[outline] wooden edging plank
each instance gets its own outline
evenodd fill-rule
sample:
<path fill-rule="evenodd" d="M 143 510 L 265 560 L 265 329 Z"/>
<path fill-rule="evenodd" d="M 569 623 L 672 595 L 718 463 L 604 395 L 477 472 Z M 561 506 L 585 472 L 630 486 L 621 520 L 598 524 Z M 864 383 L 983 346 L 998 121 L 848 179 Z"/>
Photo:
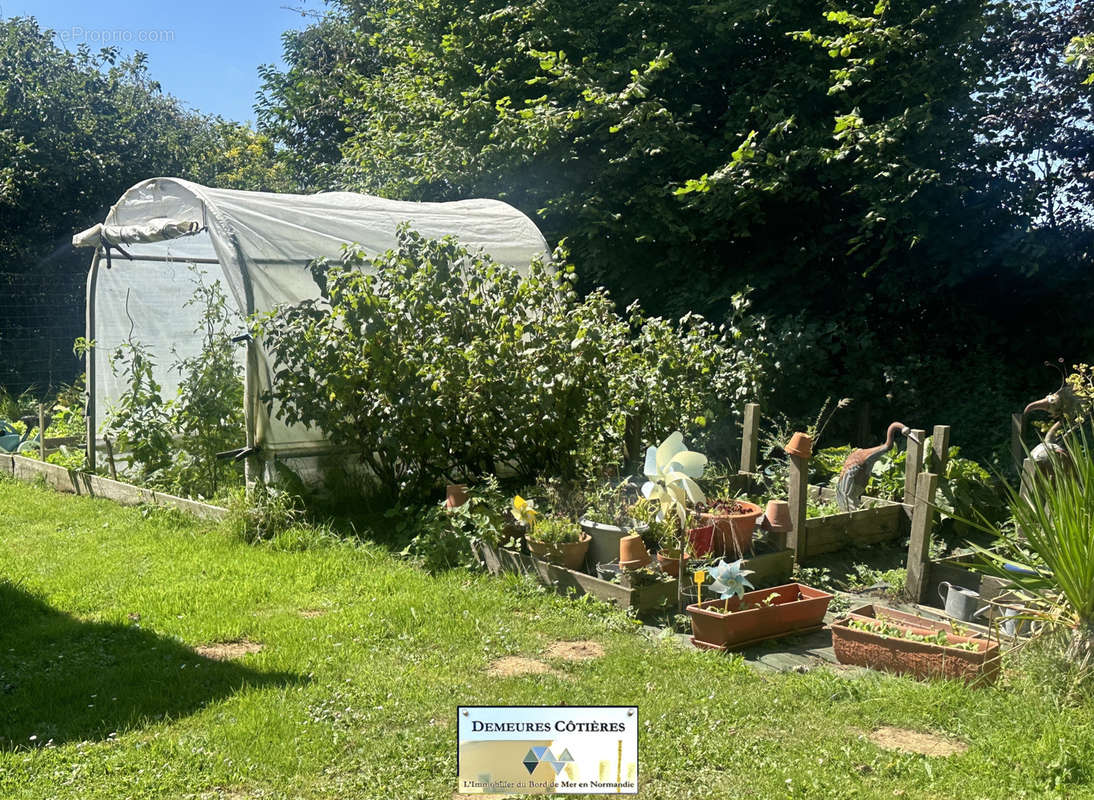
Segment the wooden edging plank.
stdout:
<path fill-rule="evenodd" d="M 18 480 L 31 483 L 41 480 L 57 491 L 79 495 L 108 499 L 124 505 L 139 505 L 144 504 L 175 508 L 201 518 L 216 521 L 225 518 L 229 512 L 225 508 L 140 487 L 103 477 L 67 469 L 62 466 L 14 455 L 0 456 L 0 471 Z"/>

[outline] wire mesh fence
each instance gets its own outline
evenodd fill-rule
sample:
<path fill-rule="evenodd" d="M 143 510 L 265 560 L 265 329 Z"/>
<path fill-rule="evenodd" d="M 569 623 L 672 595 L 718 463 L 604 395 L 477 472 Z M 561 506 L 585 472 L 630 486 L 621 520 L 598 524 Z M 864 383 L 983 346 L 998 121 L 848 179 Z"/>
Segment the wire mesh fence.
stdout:
<path fill-rule="evenodd" d="M 82 273 L 54 274 L 0 272 L 0 385 L 10 393 L 18 394 L 29 388 L 42 397 L 61 386 L 71 383 L 83 370 L 82 362 L 73 352 L 73 341 L 84 333 L 86 275 Z"/>

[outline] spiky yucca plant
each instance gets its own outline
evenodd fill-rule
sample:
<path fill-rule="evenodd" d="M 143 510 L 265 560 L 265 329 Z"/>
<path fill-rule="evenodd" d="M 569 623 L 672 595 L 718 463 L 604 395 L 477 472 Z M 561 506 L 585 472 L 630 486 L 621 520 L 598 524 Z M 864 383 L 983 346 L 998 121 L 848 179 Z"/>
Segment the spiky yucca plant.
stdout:
<path fill-rule="evenodd" d="M 1086 430 L 1082 429 L 1066 441 L 1061 452 L 1053 452 L 1045 467 L 1033 471 L 1024 492 L 1007 485 L 1008 503 L 1014 523 L 1013 529 L 984 524 L 983 518 L 976 527 L 994 534 L 1003 546 L 996 551 L 972 545 L 983 560 L 979 567 L 983 571 L 1012 581 L 1040 604 L 1057 612 L 1053 616 L 1074 630 L 1068 654 L 1075 660 L 1085 661 L 1094 656 L 1094 452 Z"/>

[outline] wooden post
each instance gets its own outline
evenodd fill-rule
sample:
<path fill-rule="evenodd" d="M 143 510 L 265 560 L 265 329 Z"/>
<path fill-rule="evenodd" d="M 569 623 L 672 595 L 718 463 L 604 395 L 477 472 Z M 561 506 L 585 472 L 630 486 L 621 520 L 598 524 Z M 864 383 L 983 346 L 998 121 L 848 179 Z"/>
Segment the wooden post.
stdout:
<path fill-rule="evenodd" d="M 45 428 L 45 406 L 39 402 L 38 407 L 38 428 L 40 457 L 42 461 L 46 461 Z"/>
<path fill-rule="evenodd" d="M 742 434 L 740 468 L 739 472 L 756 473 L 758 466 L 758 458 L 760 407 L 758 403 L 749 403 L 745 405 Z"/>
<path fill-rule="evenodd" d="M 796 562 L 800 562 L 806 551 L 805 523 L 807 516 L 806 512 L 808 495 L 808 468 L 809 458 L 789 454 L 789 474 L 788 499 L 792 528 L 787 537 L 787 546 L 794 550 Z"/>
<path fill-rule="evenodd" d="M 932 450 L 931 461 L 928 470 L 941 477 L 945 476 L 947 462 L 951 428 L 947 425 L 936 425 L 933 430 L 932 437 Z"/>
<path fill-rule="evenodd" d="M 1011 414 L 1011 455 L 1014 472 L 1020 474 L 1025 453 L 1023 433 L 1023 415 L 1019 413 Z"/>
<path fill-rule="evenodd" d="M 934 516 L 933 502 L 939 478 L 935 473 L 924 472 L 919 474 L 911 525 L 911 531 L 907 564 L 906 591 L 908 597 L 914 602 L 922 602 L 926 593 L 930 570 L 930 545 Z"/>
<path fill-rule="evenodd" d="M 917 479 L 923 465 L 924 444 L 926 437 L 926 430 L 916 429 L 911 431 L 911 435 L 907 441 L 907 446 L 905 466 L 905 487 L 903 503 L 911 506 L 915 500 Z"/>

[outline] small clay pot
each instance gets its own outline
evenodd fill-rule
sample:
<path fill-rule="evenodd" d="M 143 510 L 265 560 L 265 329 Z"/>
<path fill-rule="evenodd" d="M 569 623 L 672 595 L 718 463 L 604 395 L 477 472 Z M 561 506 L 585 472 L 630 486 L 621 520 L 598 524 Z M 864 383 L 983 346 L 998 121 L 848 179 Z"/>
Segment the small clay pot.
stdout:
<path fill-rule="evenodd" d="M 767 503 L 763 521 L 765 529 L 777 533 L 785 533 L 791 531 L 793 527 L 791 518 L 789 505 L 787 501 L 777 500 L 772 500 Z"/>
<path fill-rule="evenodd" d="M 446 508 L 453 509 L 463 505 L 468 501 L 468 486 L 464 484 L 448 484 L 446 491 Z"/>
<path fill-rule="evenodd" d="M 661 551 L 656 554 L 657 559 L 662 571 L 666 574 L 675 577 L 679 575 L 680 559 L 678 553 L 676 557 L 667 556 Z M 685 554 L 685 560 L 689 556 Z"/>
<path fill-rule="evenodd" d="M 791 455 L 803 458 L 810 458 L 812 450 L 812 442 L 811 437 L 804 433 L 797 432 L 792 435 L 790 442 L 784 448 L 787 453 Z"/>
<path fill-rule="evenodd" d="M 631 534 L 620 539 L 620 546 L 619 563 L 621 568 L 630 569 L 639 569 L 650 564 L 651 558 L 642 537 L 637 534 Z"/>

